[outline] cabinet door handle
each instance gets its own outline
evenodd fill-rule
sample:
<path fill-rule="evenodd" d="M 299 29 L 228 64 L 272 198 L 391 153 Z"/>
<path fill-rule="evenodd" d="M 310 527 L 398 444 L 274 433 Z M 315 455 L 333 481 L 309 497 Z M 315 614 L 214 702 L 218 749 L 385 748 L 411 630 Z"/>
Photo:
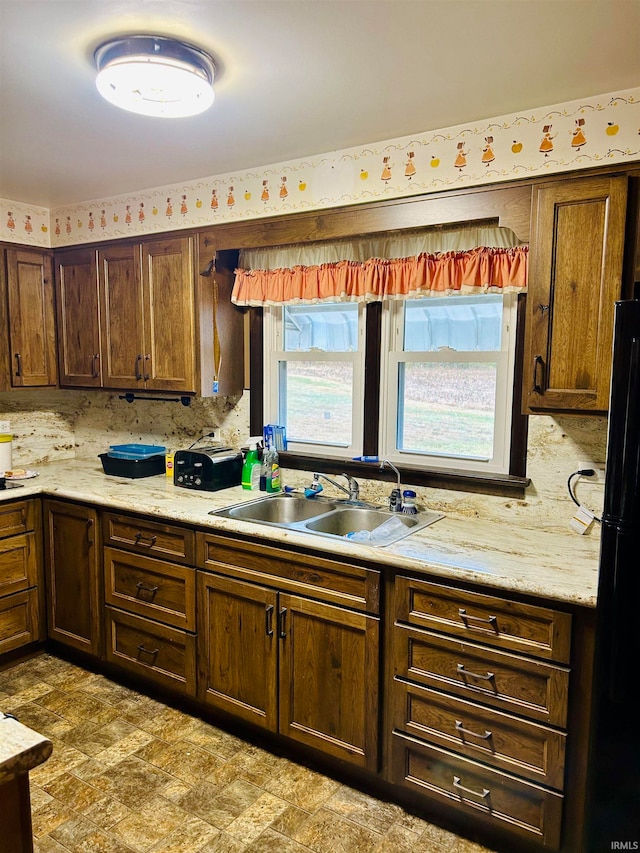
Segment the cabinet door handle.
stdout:
<path fill-rule="evenodd" d="M 15 377 L 22 377 L 22 359 L 21 354 L 17 353 L 15 354 L 16 366 Z"/>
<path fill-rule="evenodd" d="M 140 644 L 137 648 L 138 648 L 138 660 L 142 654 L 146 654 L 150 657 L 155 659 L 160 649 L 158 648 L 152 650 L 145 648 L 144 644 Z"/>
<path fill-rule="evenodd" d="M 481 680 L 490 681 L 494 679 L 495 675 L 493 672 L 488 672 L 484 675 L 482 675 L 466 670 L 463 664 L 457 664 L 457 671 L 459 675 L 463 678 L 468 677 Z"/>
<path fill-rule="evenodd" d="M 143 378 L 147 382 L 150 378 L 150 373 L 144 371 Z M 148 361 L 149 363 L 151 358 L 150 354 L 146 354 L 144 357 L 145 366 Z"/>
<path fill-rule="evenodd" d="M 491 731 L 485 729 L 485 733 L 482 735 L 467 729 L 463 727 L 462 722 L 456 720 L 455 725 L 456 732 L 464 743 L 464 735 L 471 736 L 483 740 L 487 740 L 491 739 L 492 735 Z"/>
<path fill-rule="evenodd" d="M 533 392 L 540 394 L 545 393 L 543 392 L 544 372 L 544 361 L 541 355 L 535 355 L 533 363 Z M 538 381 L 538 368 L 541 368 L 540 372 L 542 378 L 542 382 Z"/>
<path fill-rule="evenodd" d="M 93 519 L 89 518 L 86 522 L 87 544 L 91 546 L 94 542 L 93 538 L 91 534 L 93 526 Z"/>
<path fill-rule="evenodd" d="M 485 788 L 484 787 L 481 793 L 465 787 L 461 783 L 460 777 L 454 776 L 453 783 L 454 788 L 466 794 L 485 801 L 490 795 L 490 790 Z M 461 793 L 461 799 L 465 799 L 464 798 Z"/>
<path fill-rule="evenodd" d="M 98 378 L 99 374 L 99 354 L 95 353 L 97 354 L 93 354 L 91 361 L 92 361 L 92 378 Z"/>
<path fill-rule="evenodd" d="M 279 612 L 278 617 L 278 637 L 283 639 L 286 638 L 285 622 L 286 618 L 287 610 L 286 608 L 282 608 Z"/>
<path fill-rule="evenodd" d="M 142 534 L 139 530 L 135 535 L 135 545 L 143 545 L 150 548 L 154 546 L 156 542 L 157 536 L 153 535 L 149 537 Z"/>
<path fill-rule="evenodd" d="M 470 622 L 477 622 L 490 625 L 497 633 L 497 618 L 492 615 L 487 618 L 466 614 L 466 609 L 459 608 L 458 613 L 460 618 L 463 623 L 465 628 L 474 628 L 474 624 L 467 624 Z"/>
<path fill-rule="evenodd" d="M 267 605 L 265 611 L 265 628 L 267 637 L 271 637 L 274 635 L 273 624 L 273 619 L 274 605 Z"/>
<path fill-rule="evenodd" d="M 159 588 L 159 586 L 149 585 L 151 584 L 146 584 L 142 581 L 138 581 L 136 585 L 137 592 L 136 595 L 138 597 L 145 594 L 149 596 L 149 600 L 153 599 L 155 595 Z"/>
<path fill-rule="evenodd" d="M 142 374 L 140 370 L 140 365 L 144 357 L 140 354 L 136 356 L 135 365 L 135 380 L 142 380 Z"/>

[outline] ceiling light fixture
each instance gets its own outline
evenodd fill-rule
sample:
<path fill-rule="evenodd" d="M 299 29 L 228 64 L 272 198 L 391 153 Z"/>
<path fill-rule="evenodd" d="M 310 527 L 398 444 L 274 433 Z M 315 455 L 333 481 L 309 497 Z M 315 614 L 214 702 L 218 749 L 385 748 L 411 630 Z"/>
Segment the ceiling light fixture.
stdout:
<path fill-rule="evenodd" d="M 209 108 L 214 101 L 213 82 L 216 68 L 212 58 L 199 48 L 170 38 L 144 35 L 118 38 L 105 42 L 96 49 L 94 57 L 98 71 L 96 82 L 97 89 L 106 100 L 122 109 L 148 116 L 169 117 L 184 117 L 199 114 Z"/>

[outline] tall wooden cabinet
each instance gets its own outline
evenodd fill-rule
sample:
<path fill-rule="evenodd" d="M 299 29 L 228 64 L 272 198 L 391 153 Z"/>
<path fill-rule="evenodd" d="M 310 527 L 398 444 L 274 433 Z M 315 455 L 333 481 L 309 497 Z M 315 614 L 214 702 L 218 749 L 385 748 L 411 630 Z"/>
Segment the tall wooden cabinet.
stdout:
<path fill-rule="evenodd" d="M 0 278 L 0 298 L 4 304 L 0 312 L 0 322 L 4 317 L 8 330 L 8 353 L 3 358 L 4 389 L 27 387 L 55 386 L 57 382 L 54 284 L 51 255 L 42 250 L 19 248 L 7 248 L 0 260 L 3 274 Z"/>
<path fill-rule="evenodd" d="M 96 257 L 95 251 L 90 249 L 78 249 L 56 254 L 55 262 L 57 294 L 58 347 L 60 381 L 62 385 L 74 387 L 100 387 L 102 383 L 101 366 L 100 320 Z"/>
<path fill-rule="evenodd" d="M 611 366 L 614 302 L 622 296 L 622 275 L 628 178 L 602 176 L 567 180 L 541 185 L 534 189 L 529 280 L 528 286 L 523 398 L 525 412 L 562 411 L 605 412 L 608 407 Z"/>
<path fill-rule="evenodd" d="M 61 643 L 95 656 L 101 656 L 101 633 L 102 589 L 100 569 L 99 530 L 96 510 L 90 506 L 47 499 L 44 503 L 45 566 L 47 586 L 48 637 Z"/>

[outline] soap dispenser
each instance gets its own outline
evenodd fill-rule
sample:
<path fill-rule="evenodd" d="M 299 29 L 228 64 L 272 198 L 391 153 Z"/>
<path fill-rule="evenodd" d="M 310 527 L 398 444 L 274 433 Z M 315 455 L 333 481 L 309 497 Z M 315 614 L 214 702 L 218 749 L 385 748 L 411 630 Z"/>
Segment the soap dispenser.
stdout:
<path fill-rule="evenodd" d="M 250 437 L 248 441 L 248 448 L 242 470 L 242 476 L 241 480 L 242 488 L 248 490 L 258 490 L 260 479 L 260 468 L 261 464 L 258 446 L 261 441 L 261 437 Z"/>

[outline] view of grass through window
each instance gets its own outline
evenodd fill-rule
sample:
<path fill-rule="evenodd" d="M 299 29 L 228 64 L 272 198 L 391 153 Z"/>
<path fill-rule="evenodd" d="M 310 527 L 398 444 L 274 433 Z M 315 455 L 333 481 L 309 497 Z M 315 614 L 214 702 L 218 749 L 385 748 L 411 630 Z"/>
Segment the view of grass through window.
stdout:
<path fill-rule="evenodd" d="M 492 363 L 407 363 L 400 366 L 398 449 L 409 452 L 426 453 L 473 458 L 491 458 L 493 451 L 494 416 L 496 389 L 496 365 Z"/>
<path fill-rule="evenodd" d="M 352 403 L 353 369 L 351 364 L 340 362 L 305 362 L 289 361 L 281 363 L 281 373 L 280 390 L 285 393 L 281 398 L 281 422 L 286 424 L 288 440 L 306 442 L 312 441 L 347 446 L 352 442 Z"/>

